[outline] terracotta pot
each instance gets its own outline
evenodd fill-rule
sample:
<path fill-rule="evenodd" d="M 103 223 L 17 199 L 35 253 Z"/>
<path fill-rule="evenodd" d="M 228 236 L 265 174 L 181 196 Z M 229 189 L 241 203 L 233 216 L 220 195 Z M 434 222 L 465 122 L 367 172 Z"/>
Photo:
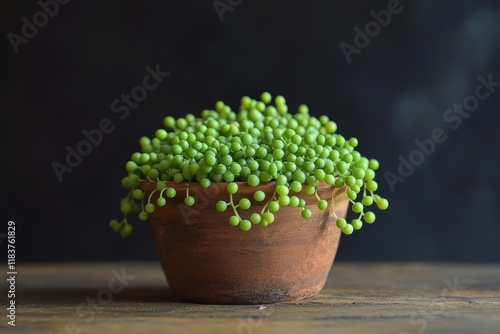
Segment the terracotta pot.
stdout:
<path fill-rule="evenodd" d="M 216 212 L 215 203 L 220 200 L 230 201 L 226 189 L 227 183 L 214 183 L 206 190 L 197 183 L 191 184 L 189 192 L 197 200 L 193 208 L 183 205 L 187 184 L 168 183 L 178 191 L 177 196 L 167 200 L 167 205 L 157 209 L 150 216 L 151 225 L 163 269 L 172 292 L 179 297 L 193 302 L 223 304 L 251 304 L 272 303 L 300 299 L 316 295 L 323 287 L 337 251 L 341 232 L 336 226 L 330 210 L 318 210 L 316 196 L 300 194 L 308 202 L 307 206 L 312 212 L 312 218 L 306 219 L 301 217 L 299 208 L 282 207 L 275 214 L 275 222 L 266 227 L 255 225 L 247 233 L 229 225 L 228 220 L 233 213 L 230 209 L 223 213 Z M 239 182 L 239 191 L 233 198 L 238 201 L 242 196 L 252 200 L 252 207 L 248 210 L 238 210 L 243 219 L 260 210 L 274 190 L 275 183 L 263 184 L 255 188 Z M 321 198 L 333 198 L 333 208 L 338 216 L 345 217 L 349 202 L 345 195 L 346 189 L 337 189 L 322 183 L 317 189 Z M 266 192 L 266 201 L 260 203 L 253 201 L 253 194 L 257 189 Z M 156 184 L 146 181 L 142 186 L 148 196 Z M 156 203 L 157 191 L 152 197 Z"/>

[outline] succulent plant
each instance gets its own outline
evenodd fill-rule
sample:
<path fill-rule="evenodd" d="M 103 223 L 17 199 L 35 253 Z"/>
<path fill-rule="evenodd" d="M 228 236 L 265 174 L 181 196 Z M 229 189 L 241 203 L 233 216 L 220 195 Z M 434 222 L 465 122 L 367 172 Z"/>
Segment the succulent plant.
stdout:
<path fill-rule="evenodd" d="M 159 207 L 165 206 L 170 199 L 176 196 L 184 196 L 184 204 L 192 207 L 195 203 L 195 198 L 189 194 L 189 185 L 195 182 L 208 189 L 215 182 L 227 182 L 228 200 L 216 202 L 216 208 L 220 213 L 231 209 L 233 213 L 229 220 L 229 225 L 238 226 L 243 231 L 248 231 L 255 225 L 266 226 L 274 222 L 274 214 L 285 206 L 297 208 L 304 219 L 311 218 L 311 212 L 301 194 L 316 195 L 319 210 L 328 210 L 330 198 L 320 198 L 317 191 L 318 182 L 323 182 L 333 187 L 346 189 L 346 194 L 357 217 L 348 222 L 342 217 L 336 217 L 336 225 L 345 234 L 351 234 L 362 227 L 363 222 L 370 224 L 376 220 L 375 212 L 369 210 L 372 206 L 382 210 L 388 209 L 388 200 L 376 194 L 378 186 L 374 178 L 379 165 L 378 160 L 365 158 L 357 149 L 359 141 L 355 138 L 346 138 L 337 132 L 337 124 L 324 115 L 318 118 L 311 116 L 306 105 L 300 105 L 296 113 L 290 113 L 284 96 L 276 96 L 273 103 L 272 95 L 265 91 L 258 100 L 243 96 L 237 113 L 222 101 L 216 101 L 214 110 L 204 109 L 199 117 L 189 114 L 182 118 L 164 117 L 163 127 L 157 130 L 152 138 L 142 137 L 139 142 L 142 151 L 133 153 L 125 168 L 128 174 L 122 180 L 122 186 L 129 191 L 121 202 L 122 220 L 111 220 L 110 226 L 126 238 L 132 233 L 132 226 L 128 220 L 129 213 L 138 213 L 139 219 L 144 221 Z M 248 219 L 242 219 L 240 210 L 251 210 L 251 199 L 241 198 L 237 203 L 232 198 L 238 191 L 238 182 L 245 182 L 254 189 L 253 200 L 260 202 L 266 201 L 262 210 L 250 213 Z M 268 198 L 259 187 L 260 183 L 275 183 L 274 193 Z M 155 182 L 156 188 L 147 195 L 140 187 L 143 181 Z M 188 183 L 186 193 L 177 194 L 174 183 Z"/>

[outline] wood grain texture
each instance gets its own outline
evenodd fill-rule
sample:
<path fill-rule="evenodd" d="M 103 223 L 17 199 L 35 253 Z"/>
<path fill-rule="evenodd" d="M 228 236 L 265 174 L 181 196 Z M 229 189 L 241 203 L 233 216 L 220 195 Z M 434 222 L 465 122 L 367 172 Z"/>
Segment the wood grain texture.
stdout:
<path fill-rule="evenodd" d="M 4 306 L 0 333 L 229 333 L 463 333 L 500 333 L 500 265 L 396 263 L 335 263 L 325 287 L 319 295 L 305 300 L 268 305 L 207 305 L 188 303 L 175 298 L 170 294 L 159 263 L 104 263 L 64 264 L 19 264 L 17 282 L 17 316 L 16 327 L 7 326 Z M 114 276 L 111 271 L 121 272 L 123 267 L 126 275 L 134 276 L 120 292 L 111 293 L 108 286 Z M 6 284 L 2 283 L 1 303 L 6 306 Z M 113 280 L 111 287 L 116 291 L 123 287 Z"/>

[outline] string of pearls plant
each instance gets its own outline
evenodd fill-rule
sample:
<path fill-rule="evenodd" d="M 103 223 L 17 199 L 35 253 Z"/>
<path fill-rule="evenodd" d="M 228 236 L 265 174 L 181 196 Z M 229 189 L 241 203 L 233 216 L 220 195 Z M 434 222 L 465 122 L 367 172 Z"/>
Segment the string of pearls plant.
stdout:
<path fill-rule="evenodd" d="M 229 225 L 238 226 L 244 232 L 258 224 L 264 227 L 274 222 L 274 213 L 284 206 L 298 208 L 305 219 L 311 217 L 311 213 L 300 193 L 316 196 L 319 209 L 326 210 L 329 206 L 328 198 L 320 198 L 317 191 L 318 181 L 339 188 L 347 187 L 347 196 L 351 203 L 351 210 L 358 215 L 350 222 L 337 216 L 336 225 L 347 235 L 361 228 L 364 222 L 370 224 L 376 220 L 375 213 L 367 209 L 375 205 L 380 211 L 388 208 L 389 202 L 375 193 L 378 187 L 375 177 L 379 164 L 377 160 L 364 157 L 357 149 L 358 141 L 355 137 L 348 139 L 337 133 L 337 124 L 326 116 L 317 118 L 310 115 L 307 105 L 300 105 L 296 114 L 289 113 L 285 98 L 277 95 L 273 100 L 271 94 L 264 92 L 258 101 L 247 96 L 242 97 L 238 113 L 221 101 L 216 102 L 214 110 L 203 110 L 200 119 L 189 113 L 183 118 L 164 117 L 163 128 L 158 129 L 153 138 L 143 137 L 138 140 L 142 150 L 133 154 L 125 166 L 128 175 L 122 179 L 122 186 L 128 190 L 127 196 L 120 202 L 124 217 L 121 221 L 111 220 L 109 226 L 124 237 L 129 237 L 133 229 L 127 218 L 130 213 L 138 213 L 140 220 L 145 221 L 156 208 L 165 206 L 168 200 L 176 196 L 184 196 L 184 205 L 193 206 L 196 199 L 189 194 L 189 185 L 185 194 L 177 194 L 175 188 L 167 186 L 167 180 L 180 184 L 197 182 L 204 188 L 210 187 L 212 182 L 227 182 L 228 201 L 218 201 L 215 208 L 221 213 L 229 209 L 234 213 L 229 220 Z M 260 183 L 275 182 L 275 190 L 260 212 L 253 212 L 248 219 L 242 219 L 238 210 L 251 210 L 251 200 L 242 197 L 236 204 L 232 196 L 238 193 L 238 182 L 245 182 L 252 187 L 258 187 Z M 147 197 L 139 185 L 146 180 L 156 183 L 156 188 Z M 252 197 L 259 203 L 265 200 L 265 193 L 257 188 Z M 152 202 L 152 195 L 158 193 L 157 201 Z"/>

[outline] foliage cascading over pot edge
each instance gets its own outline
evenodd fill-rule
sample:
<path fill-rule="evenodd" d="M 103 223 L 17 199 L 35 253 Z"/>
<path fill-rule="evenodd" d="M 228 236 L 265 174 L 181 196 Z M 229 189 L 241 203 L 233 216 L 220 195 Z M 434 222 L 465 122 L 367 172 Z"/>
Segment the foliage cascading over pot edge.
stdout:
<path fill-rule="evenodd" d="M 307 105 L 300 105 L 296 114 L 289 113 L 284 96 L 276 96 L 274 101 L 269 93 L 263 92 L 259 101 L 246 96 L 242 97 L 238 113 L 221 101 L 216 102 L 214 110 L 203 110 L 199 119 L 190 113 L 182 118 L 164 117 L 163 128 L 158 129 L 153 138 L 141 137 L 139 141 L 142 151 L 134 153 L 124 167 L 129 174 L 122 179 L 122 186 L 129 191 L 121 203 L 121 210 L 124 215 L 123 220 L 110 220 L 110 227 L 124 237 L 129 237 L 133 229 L 127 217 L 130 213 L 139 213 L 139 219 L 145 221 L 155 209 L 166 205 L 167 201 L 175 196 L 184 196 L 184 204 L 192 207 L 195 203 L 194 197 L 189 195 L 189 184 L 196 181 L 204 188 L 210 187 L 212 182 L 227 182 L 228 202 L 220 201 L 215 204 L 218 211 L 232 210 L 233 214 L 229 220 L 230 225 L 239 226 L 241 230 L 248 231 L 255 225 L 266 226 L 274 222 L 274 214 L 283 206 L 297 207 L 304 219 L 311 217 L 311 211 L 305 207 L 307 202 L 299 196 L 301 192 L 317 196 L 319 209 L 328 210 L 330 199 L 319 198 L 316 186 L 319 181 L 338 188 L 347 187 L 347 196 L 352 204 L 351 209 L 357 216 L 349 222 L 340 217 L 336 217 L 336 224 L 344 234 L 351 234 L 362 227 L 363 222 L 370 224 L 376 220 L 375 213 L 367 209 L 374 206 L 381 210 L 388 209 L 388 201 L 375 193 L 378 187 L 375 177 L 379 164 L 377 160 L 364 157 L 357 149 L 358 141 L 355 137 L 348 139 L 337 133 L 337 124 L 326 116 L 317 118 L 310 115 Z M 236 204 L 232 196 L 238 192 L 237 182 L 246 182 L 253 188 L 264 182 L 276 182 L 275 191 L 269 198 L 257 188 L 253 195 L 254 200 L 265 204 L 262 210 L 249 214 L 248 219 L 241 216 L 241 211 L 251 210 L 251 200 L 242 197 Z M 156 188 L 148 196 L 138 187 L 145 179 L 156 183 Z M 171 183 L 189 183 L 186 194 L 177 194 Z M 156 193 L 160 196 L 153 203 L 152 195 Z"/>

